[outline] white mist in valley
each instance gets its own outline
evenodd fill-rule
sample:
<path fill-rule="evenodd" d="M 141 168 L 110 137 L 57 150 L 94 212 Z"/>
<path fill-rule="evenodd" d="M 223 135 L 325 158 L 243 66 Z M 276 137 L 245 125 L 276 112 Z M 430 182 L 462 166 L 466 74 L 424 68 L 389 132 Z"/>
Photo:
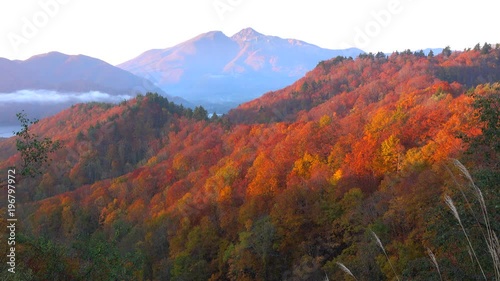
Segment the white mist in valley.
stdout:
<path fill-rule="evenodd" d="M 99 102 L 108 102 L 115 103 L 132 98 L 130 95 L 112 95 L 96 91 L 92 91 L 80 93 L 70 92 L 60 92 L 48 90 L 22 90 L 11 93 L 0 93 L 0 104 L 15 103 L 29 103 L 54 104 L 72 102 L 70 103 Z"/>
<path fill-rule="evenodd" d="M 118 103 L 125 100 L 131 99 L 132 95 L 112 95 L 98 91 L 80 92 L 61 92 L 50 90 L 21 90 L 11 93 L 0 93 L 0 137 L 9 137 L 13 136 L 13 131 L 18 131 L 20 127 L 17 119 L 16 114 L 24 110 L 29 119 L 39 119 L 53 115 L 75 104 L 93 102 Z"/>

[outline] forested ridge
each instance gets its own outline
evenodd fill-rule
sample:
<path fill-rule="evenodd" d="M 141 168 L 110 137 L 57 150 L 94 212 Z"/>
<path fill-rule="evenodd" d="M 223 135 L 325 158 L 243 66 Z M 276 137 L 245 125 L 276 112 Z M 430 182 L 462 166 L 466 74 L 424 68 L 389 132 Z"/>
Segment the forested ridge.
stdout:
<path fill-rule="evenodd" d="M 16 253 L 19 258 L 16 270 L 19 280 L 324 280 L 354 280 L 337 263 L 345 265 L 357 280 L 476 280 L 499 278 L 485 235 L 485 223 L 498 235 L 500 228 L 499 118 L 500 106 L 500 49 L 487 44 L 462 52 L 451 52 L 448 47 L 440 54 L 407 51 L 390 55 L 364 54 L 355 59 L 339 57 L 323 62 L 294 84 L 242 105 L 223 116 L 208 114 L 201 106 L 192 110 L 177 105 L 152 92 L 115 105 L 98 103 L 76 105 L 31 127 L 32 132 L 60 141 L 63 148 L 52 155 L 53 161 L 37 178 L 20 178 L 17 189 L 19 224 Z M 14 139 L 0 142 L 2 171 L 19 162 Z M 453 202 L 461 223 L 446 203 L 447 195 Z M 476 187 L 480 189 L 486 205 L 481 208 Z M 489 223 L 483 219 L 484 209 L 488 211 Z M 0 248 L 6 252 L 7 243 L 1 243 Z M 466 229 L 467 240 L 460 224 Z M 0 199 L 6 201 L 4 191 Z"/>

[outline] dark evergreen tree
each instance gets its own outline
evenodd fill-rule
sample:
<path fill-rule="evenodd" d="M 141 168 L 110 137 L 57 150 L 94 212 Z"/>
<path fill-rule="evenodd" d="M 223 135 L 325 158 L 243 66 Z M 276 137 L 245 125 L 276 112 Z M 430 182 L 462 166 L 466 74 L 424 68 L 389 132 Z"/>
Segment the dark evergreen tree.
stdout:
<path fill-rule="evenodd" d="M 442 52 L 442 54 L 446 57 L 452 56 L 450 55 L 452 54 L 450 46 L 448 46 L 444 48 Z"/>

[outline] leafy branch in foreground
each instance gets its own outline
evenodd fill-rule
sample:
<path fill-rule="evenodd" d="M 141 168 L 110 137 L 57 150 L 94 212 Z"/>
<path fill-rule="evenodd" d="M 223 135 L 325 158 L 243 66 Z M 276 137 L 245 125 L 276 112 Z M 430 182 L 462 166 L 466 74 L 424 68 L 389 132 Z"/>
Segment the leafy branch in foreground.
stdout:
<path fill-rule="evenodd" d="M 16 145 L 17 150 L 21 153 L 22 163 L 20 174 L 26 176 L 34 177 L 42 173 L 41 168 L 42 164 L 50 162 L 49 154 L 54 152 L 61 148 L 61 143 L 58 141 L 54 141 L 50 138 L 41 138 L 37 135 L 29 132 L 29 126 L 37 123 L 40 120 L 31 120 L 27 118 L 27 114 L 23 111 L 16 114 L 16 115 L 21 124 L 21 130 L 14 133 L 17 136 Z"/>

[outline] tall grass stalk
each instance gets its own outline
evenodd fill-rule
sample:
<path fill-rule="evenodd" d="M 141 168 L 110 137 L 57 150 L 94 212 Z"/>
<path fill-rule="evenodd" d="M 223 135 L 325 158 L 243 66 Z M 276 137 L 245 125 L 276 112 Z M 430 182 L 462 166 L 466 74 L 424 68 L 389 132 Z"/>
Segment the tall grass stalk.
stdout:
<path fill-rule="evenodd" d="M 441 274 L 440 270 L 439 265 L 435 256 L 433 252 L 428 248 L 427 247 L 427 251 L 430 258 L 433 264 L 436 268 L 438 274 L 440 278 L 440 280 L 443 280 Z"/>
<path fill-rule="evenodd" d="M 340 267 L 340 269 L 346 273 L 347 274 L 351 276 L 354 280 L 358 280 L 348 268 L 343 264 L 339 262 L 335 263 Z"/>
<path fill-rule="evenodd" d="M 473 205 L 469 200 L 466 194 L 465 193 L 463 186 L 458 181 L 452 171 L 447 166 L 446 168 L 451 176 L 456 185 L 459 187 L 459 190 L 466 203 L 466 205 L 477 224 L 480 226 L 481 224 L 475 212 L 472 208 Z M 484 231 L 481 227 L 479 228 L 484 238 L 487 239 Z"/>
<path fill-rule="evenodd" d="M 445 195 L 445 202 L 448 206 L 459 223 L 464 234 L 466 238 L 473 255 L 478 264 L 482 274 L 485 280 L 487 280 L 486 276 L 477 256 L 467 233 L 463 225 L 455 205 L 454 204 L 452 199 L 447 195 Z"/>
<path fill-rule="evenodd" d="M 376 233 L 371 230 L 370 231 L 374 237 L 379 247 L 381 248 L 385 255 L 397 280 L 399 281 L 400 280 L 389 258 L 381 241 L 377 235 Z"/>
<path fill-rule="evenodd" d="M 500 280 L 500 246 L 498 238 L 496 234 L 492 229 L 490 221 L 489 216 L 483 194 L 481 190 L 475 183 L 466 167 L 457 159 L 452 159 L 453 163 L 468 180 L 472 191 L 480 205 L 481 213 L 486 231 L 486 236 L 484 233 L 481 224 L 474 214 L 472 210 L 471 210 L 485 238 L 488 250 L 492 258 L 493 266 L 496 280 Z M 470 207 L 470 205 L 464 193 L 462 192 L 463 195 L 466 199 Z"/>

